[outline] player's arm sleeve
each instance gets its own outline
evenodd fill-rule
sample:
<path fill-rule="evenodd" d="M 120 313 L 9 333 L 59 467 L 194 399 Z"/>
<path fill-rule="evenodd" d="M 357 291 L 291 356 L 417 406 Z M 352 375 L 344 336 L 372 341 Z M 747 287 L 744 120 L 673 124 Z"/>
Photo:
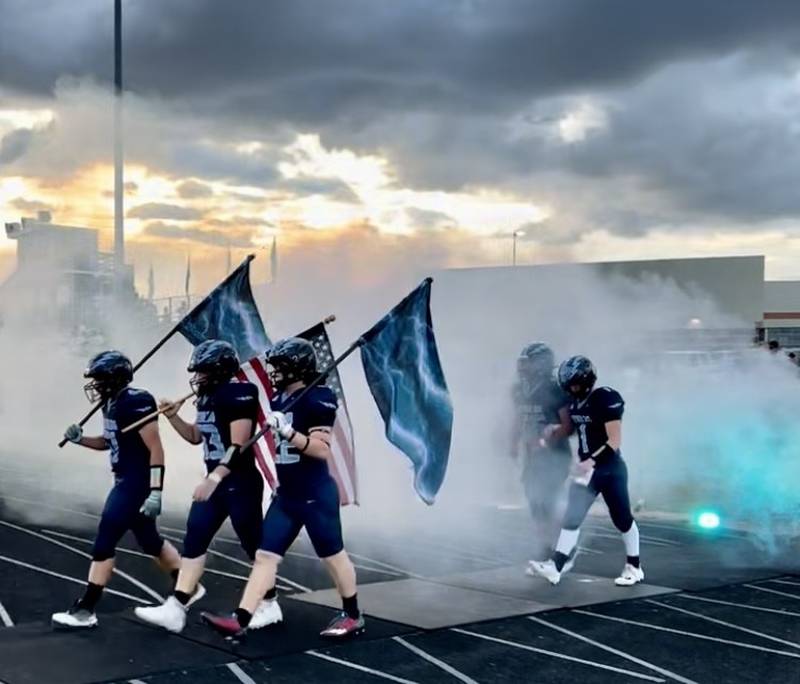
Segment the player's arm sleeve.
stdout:
<path fill-rule="evenodd" d="M 126 405 L 123 419 L 117 422 L 124 427 L 134 423 L 149 415 L 151 416 L 146 422 L 139 426 L 140 429 L 154 421 L 158 420 L 156 401 L 152 395 L 146 392 L 130 397 Z"/>
<path fill-rule="evenodd" d="M 254 424 L 257 419 L 259 403 L 258 400 L 258 389 L 253 385 L 249 385 L 241 384 L 236 390 L 228 403 L 227 409 L 225 413 L 226 420 L 230 423 L 240 420 L 251 420 Z"/>
<path fill-rule="evenodd" d="M 309 413 L 307 422 L 312 433 L 315 428 L 332 428 L 335 422 L 338 404 L 335 394 L 328 397 L 322 397 L 317 401 L 313 402 L 309 407 Z"/>
<path fill-rule="evenodd" d="M 609 389 L 604 392 L 605 393 L 603 404 L 600 410 L 602 422 L 606 423 L 614 421 L 621 420 L 624 412 L 625 403 L 621 395 L 614 390 Z"/>

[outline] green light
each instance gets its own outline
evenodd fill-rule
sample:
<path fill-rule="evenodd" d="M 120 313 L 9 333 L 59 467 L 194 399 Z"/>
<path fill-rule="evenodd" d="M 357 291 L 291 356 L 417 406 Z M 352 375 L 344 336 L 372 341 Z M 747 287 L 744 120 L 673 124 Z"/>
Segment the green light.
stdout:
<path fill-rule="evenodd" d="M 699 514 L 697 518 L 697 522 L 699 526 L 705 529 L 714 529 L 720 526 L 720 518 L 717 513 L 710 511 L 704 511 Z"/>

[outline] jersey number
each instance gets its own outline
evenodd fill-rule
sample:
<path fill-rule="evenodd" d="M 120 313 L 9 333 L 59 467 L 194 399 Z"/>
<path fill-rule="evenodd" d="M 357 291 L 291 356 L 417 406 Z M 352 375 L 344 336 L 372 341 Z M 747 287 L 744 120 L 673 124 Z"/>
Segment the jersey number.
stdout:
<path fill-rule="evenodd" d="M 587 436 L 587 427 L 585 423 L 581 423 L 578 427 L 578 432 L 581 452 L 585 454 L 589 453 L 588 443 Z"/>
<path fill-rule="evenodd" d="M 276 440 L 279 440 L 277 444 L 275 460 L 276 464 L 280 464 L 284 465 L 296 463 L 300 461 L 300 456 L 298 452 L 289 453 L 289 443 L 276 434 Z M 291 423 L 294 415 L 290 412 L 286 414 L 287 420 Z"/>
<path fill-rule="evenodd" d="M 119 460 L 119 446 L 116 434 L 117 428 L 116 421 L 106 418 L 104 421 L 104 436 L 109 445 L 110 453 L 110 462 L 113 467 Z"/>

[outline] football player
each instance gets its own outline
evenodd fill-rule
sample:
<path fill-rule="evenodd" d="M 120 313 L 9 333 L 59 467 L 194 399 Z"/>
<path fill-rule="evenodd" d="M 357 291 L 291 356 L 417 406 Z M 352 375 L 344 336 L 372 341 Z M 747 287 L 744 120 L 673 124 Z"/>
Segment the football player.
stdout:
<path fill-rule="evenodd" d="M 236 351 L 230 343 L 211 339 L 195 347 L 187 370 L 194 374 L 190 383 L 197 396 L 195 424 L 186 422 L 178 414 L 182 404 L 164 401 L 160 404 L 174 429 L 189 443 L 197 445 L 202 443 L 207 475 L 195 489 L 188 518 L 180 571 L 174 593 L 161 606 L 137 608 L 134 613 L 142 620 L 177 633 L 185 628 L 187 607 L 196 600 L 197 592 L 205 593 L 199 582 L 204 572 L 206 553 L 214 537 L 224 522 L 229 517 L 243 549 L 254 560 L 261 534 L 263 482 L 257 470 L 252 449 L 243 452 L 240 447 L 254 435 L 258 410 L 258 389 L 253 383 L 235 381 L 234 376 L 240 365 Z M 253 607 L 253 629 L 282 621 L 282 614 L 273 592 L 268 601 L 262 595 Z"/>
<path fill-rule="evenodd" d="M 324 562 L 342 599 L 342 609 L 320 634 L 327 638 L 345 638 L 364 631 L 364 619 L 358 608 L 355 570 L 344 548 L 341 526 L 338 489 L 329 471 L 328 461 L 331 457 L 331 434 L 337 411 L 337 397 L 327 386 L 315 386 L 295 400 L 318 374 L 316 356 L 312 344 L 300 337 L 278 341 L 266 354 L 271 382 L 277 394 L 272 400 L 272 412 L 267 419 L 278 440 L 276 463 L 279 485 L 264 519 L 261 540 L 255 563 L 238 608 L 230 615 L 203 614 L 204 619 L 216 630 L 227 636 L 240 636 L 250 627 L 260 599 L 267 592 L 274 592 L 278 565 L 304 526 L 316 553 Z M 285 410 L 291 403 L 291 411 Z"/>
<path fill-rule="evenodd" d="M 165 468 L 163 451 L 156 415 L 134 432 L 122 433 L 122 429 L 156 410 L 156 403 L 150 393 L 129 386 L 133 376 L 133 368 L 128 358 L 118 351 L 105 351 L 92 358 L 84 375 L 90 381 L 83 387 L 90 402 L 102 402 L 104 428 L 102 436 L 84 436 L 81 426 L 73 424 L 63 434 L 68 441 L 94 450 L 110 452 L 110 462 L 114 477 L 114 485 L 107 497 L 95 538 L 87 587 L 84 594 L 68 611 L 52 614 L 53 627 L 71 629 L 96 627 L 98 623 L 95 608 L 113 572 L 116 546 L 127 530 L 131 530 L 143 551 L 152 556 L 161 568 L 176 578 L 181 559 L 175 548 L 160 536 L 155 521 L 160 512 Z"/>
<path fill-rule="evenodd" d="M 522 452 L 522 480 L 534 525 L 533 560 L 546 560 L 552 553 L 559 527 L 557 508 L 559 496 L 568 477 L 571 460 L 568 439 L 571 428 L 569 413 L 569 399 L 554 379 L 555 360 L 552 348 L 541 342 L 534 342 L 523 348 L 517 360 L 517 380 L 513 389 L 515 417 L 512 433 L 515 454 Z M 558 430 L 549 430 L 545 440 L 544 430 L 553 424 L 559 424 Z"/>
<path fill-rule="evenodd" d="M 578 441 L 578 458 L 569 492 L 567 508 L 554 554 L 549 561 L 531 563 L 530 568 L 553 584 L 558 583 L 570 555 L 576 547 L 581 525 L 598 494 L 603 496 L 613 523 L 622 534 L 627 557 L 622 573 L 614 582 L 619 586 L 630 586 L 642 581 L 644 577 L 639 555 L 639 531 L 631 511 L 628 489 L 628 472 L 620 452 L 622 433 L 623 399 L 617 391 L 609 387 L 595 387 L 597 376 L 594 364 L 585 356 L 573 356 L 562 363 L 558 370 L 558 382 L 571 397 L 570 416 Z M 545 432 L 553 434 L 560 430 L 560 426 L 553 425 Z"/>

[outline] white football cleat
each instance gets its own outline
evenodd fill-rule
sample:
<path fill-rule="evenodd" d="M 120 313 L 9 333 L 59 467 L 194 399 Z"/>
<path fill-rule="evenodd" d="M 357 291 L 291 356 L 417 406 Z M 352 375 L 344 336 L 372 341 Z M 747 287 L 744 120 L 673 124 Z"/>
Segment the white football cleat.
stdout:
<path fill-rule="evenodd" d="M 620 586 L 632 586 L 639 582 L 643 581 L 644 577 L 643 571 L 640 567 L 638 568 L 628 563 L 626 563 L 620 576 L 615 579 L 615 585 Z"/>
<path fill-rule="evenodd" d="M 95 613 L 78 607 L 77 603 L 67 611 L 52 614 L 51 619 L 52 626 L 56 629 L 85 629 L 97 627 L 98 621 Z"/>
<path fill-rule="evenodd" d="M 186 605 L 187 609 L 195 603 L 202 599 L 207 593 L 205 588 L 202 584 L 198 583 L 194 592 L 189 599 Z"/>
<path fill-rule="evenodd" d="M 174 596 L 170 596 L 161 606 L 137 607 L 134 611 L 136 616 L 141 620 L 149 624 L 163 628 L 174 633 L 179 633 L 184 629 L 186 622 L 186 609 Z"/>
<path fill-rule="evenodd" d="M 532 561 L 530 562 L 527 570 L 528 574 L 532 574 L 538 576 L 543 577 L 553 585 L 556 585 L 560 582 L 561 574 L 557 569 L 553 560 L 549 560 L 545 561 Z"/>
<path fill-rule="evenodd" d="M 276 598 L 272 600 L 262 600 L 259 604 L 254 613 L 249 624 L 249 630 L 255 630 L 260 629 L 264 627 L 282 622 L 283 618 L 282 612 Z"/>

